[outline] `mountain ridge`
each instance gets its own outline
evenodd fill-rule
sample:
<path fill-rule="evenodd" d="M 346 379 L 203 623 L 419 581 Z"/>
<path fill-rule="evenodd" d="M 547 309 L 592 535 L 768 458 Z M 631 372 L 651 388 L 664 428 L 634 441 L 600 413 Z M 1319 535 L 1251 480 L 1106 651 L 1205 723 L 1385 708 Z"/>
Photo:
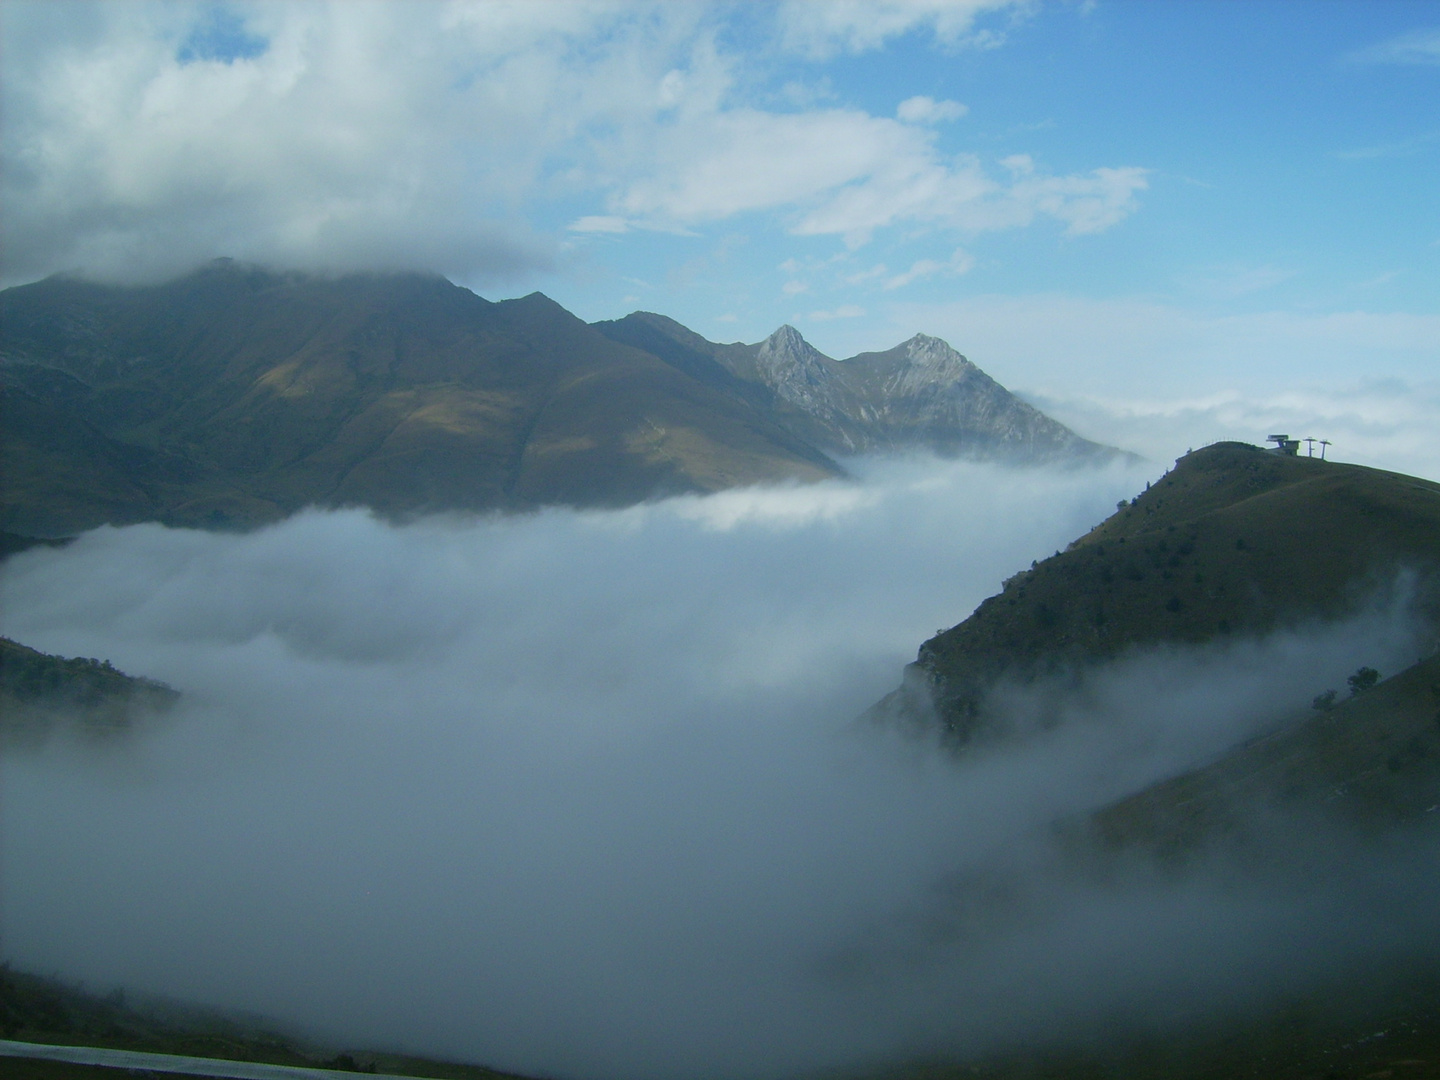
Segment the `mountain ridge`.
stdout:
<path fill-rule="evenodd" d="M 768 389 L 773 406 L 792 429 L 831 455 L 923 449 L 944 455 L 1027 463 L 1094 462 L 1134 456 L 1086 440 L 1008 391 L 942 339 L 919 333 L 889 350 L 862 353 L 839 361 L 818 351 L 789 323 L 755 344 L 710 342 L 670 319 L 650 312 L 635 312 L 622 319 L 592 324 L 604 334 L 640 347 L 643 343 L 668 362 L 696 367 L 716 365 L 744 383 Z"/>
<path fill-rule="evenodd" d="M 5 394 L 5 524 L 13 531 L 44 535 L 144 519 L 204 527 L 257 525 L 307 505 L 364 505 L 396 517 L 437 510 L 523 509 L 553 503 L 619 506 L 670 492 L 715 490 L 741 483 L 836 476 L 840 467 L 756 409 L 698 382 L 651 355 L 605 338 L 541 293 L 495 304 L 431 275 L 355 275 L 326 279 L 220 265 L 161 286 L 121 290 L 57 278 L 0 293 L 0 352 Z"/>
<path fill-rule="evenodd" d="M 245 529 L 306 507 L 361 505 L 397 519 L 437 511 L 528 510 L 542 505 L 621 506 L 672 494 L 845 475 L 833 454 L 914 448 L 1024 461 L 1096 461 L 1120 453 L 1088 443 L 964 366 L 965 383 L 887 403 L 870 364 L 826 358 L 788 325 L 757 345 L 719 345 L 658 314 L 588 325 L 543 293 L 491 302 L 436 275 L 371 273 L 322 277 L 222 261 L 156 286 L 116 287 L 61 276 L 0 292 L 0 421 L 6 482 L 0 501 L 0 528 L 32 535 L 67 535 L 101 524 L 151 520 L 192 527 Z"/>

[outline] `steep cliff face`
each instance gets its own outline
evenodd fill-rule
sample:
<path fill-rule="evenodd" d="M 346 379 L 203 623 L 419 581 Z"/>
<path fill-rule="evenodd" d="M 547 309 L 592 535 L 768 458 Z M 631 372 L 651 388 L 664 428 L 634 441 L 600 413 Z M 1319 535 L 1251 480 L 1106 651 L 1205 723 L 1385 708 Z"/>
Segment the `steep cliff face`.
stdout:
<path fill-rule="evenodd" d="M 1039 461 L 1104 457 L 1106 449 L 1089 442 L 1012 394 L 942 339 L 918 335 L 887 352 L 861 354 L 842 363 L 844 376 L 860 402 L 860 413 L 871 428 L 874 445 L 892 447 L 921 442 L 945 453 Z"/>
<path fill-rule="evenodd" d="M 676 323 L 649 313 L 636 313 L 622 320 L 595 326 L 612 338 L 647 347 L 668 361 L 692 369 L 703 363 L 717 366 L 743 385 L 769 394 L 775 416 L 797 435 L 833 454 L 924 449 L 944 454 L 1027 463 L 1097 461 L 1120 455 L 1118 451 L 1090 442 L 1015 396 L 943 340 L 920 334 L 891 349 L 835 360 L 819 352 L 788 324 L 761 342 L 752 345 L 711 343 Z"/>

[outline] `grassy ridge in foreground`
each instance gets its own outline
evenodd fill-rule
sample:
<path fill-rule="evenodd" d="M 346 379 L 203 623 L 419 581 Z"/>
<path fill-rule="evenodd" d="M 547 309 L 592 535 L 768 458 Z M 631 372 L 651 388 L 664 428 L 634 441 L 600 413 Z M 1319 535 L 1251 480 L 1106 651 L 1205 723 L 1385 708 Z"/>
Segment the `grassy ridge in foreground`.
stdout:
<path fill-rule="evenodd" d="M 1277 731 L 1238 746 L 1215 762 L 1153 786 L 1096 813 L 1090 824 L 1094 834 L 1107 848 L 1140 847 L 1166 858 L 1176 858 L 1220 843 L 1245 845 L 1260 810 L 1264 815 L 1335 814 L 1366 831 L 1440 818 L 1440 656 L 1431 656 L 1369 690 L 1327 709 L 1318 709 Z"/>
<path fill-rule="evenodd" d="M 1134 647 L 1164 643 L 1201 643 L 1229 635 L 1255 636 L 1312 619 L 1343 617 L 1402 569 L 1415 572 L 1434 608 L 1434 582 L 1440 579 L 1440 484 L 1360 466 L 1277 455 L 1240 443 L 1222 443 L 1185 455 L 1168 474 L 1065 550 L 1011 577 L 965 621 L 923 643 L 902 687 L 882 707 L 926 714 L 931 700 L 946 734 L 959 745 L 986 731 L 988 692 L 1003 679 L 1024 681 L 1109 660 Z"/>

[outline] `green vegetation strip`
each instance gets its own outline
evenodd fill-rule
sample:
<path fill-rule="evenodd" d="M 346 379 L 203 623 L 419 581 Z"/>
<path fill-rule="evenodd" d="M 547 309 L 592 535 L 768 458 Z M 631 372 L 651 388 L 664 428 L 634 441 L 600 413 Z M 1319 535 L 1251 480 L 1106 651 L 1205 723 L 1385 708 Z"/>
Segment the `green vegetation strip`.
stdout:
<path fill-rule="evenodd" d="M 56 1045 L 0 1040 L 0 1057 L 8 1057 L 52 1061 L 192 1076 L 227 1078 L 234 1080 L 334 1080 L 342 1074 L 332 1069 L 301 1067 L 91 1047 Z M 364 1073 L 373 1080 L 415 1080 L 415 1078 L 393 1074 Z"/>

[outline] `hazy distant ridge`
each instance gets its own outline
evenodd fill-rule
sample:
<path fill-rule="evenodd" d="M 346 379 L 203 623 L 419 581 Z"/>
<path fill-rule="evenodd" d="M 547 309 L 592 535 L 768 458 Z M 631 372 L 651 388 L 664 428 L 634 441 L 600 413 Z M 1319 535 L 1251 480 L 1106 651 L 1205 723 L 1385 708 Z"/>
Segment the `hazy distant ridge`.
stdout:
<path fill-rule="evenodd" d="M 716 372 L 710 377 L 720 383 L 722 371 L 734 377 L 728 384 L 771 407 L 790 428 L 829 453 L 843 454 L 923 448 L 943 454 L 1029 463 L 1107 459 L 1119 452 L 1084 439 L 1014 395 L 943 340 L 919 334 L 891 349 L 835 360 L 819 352 L 793 327 L 785 324 L 763 341 L 749 345 L 712 343 L 664 316 L 639 311 L 621 320 L 593 324 L 614 339 L 645 349 L 686 370 Z"/>

